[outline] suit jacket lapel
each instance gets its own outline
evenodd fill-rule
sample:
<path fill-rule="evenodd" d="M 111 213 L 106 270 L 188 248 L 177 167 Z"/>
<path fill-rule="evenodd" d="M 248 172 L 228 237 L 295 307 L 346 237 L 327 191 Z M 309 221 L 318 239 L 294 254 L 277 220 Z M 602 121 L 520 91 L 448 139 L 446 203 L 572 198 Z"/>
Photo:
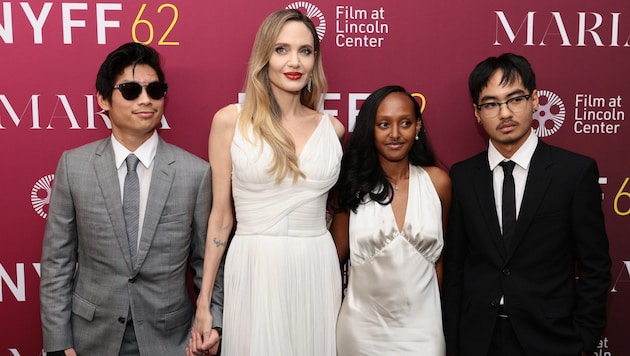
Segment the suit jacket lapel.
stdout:
<path fill-rule="evenodd" d="M 532 157 L 521 206 L 517 220 L 515 232 L 511 239 L 507 243 L 508 258 L 510 258 L 518 246 L 529 226 L 531 224 L 551 182 L 551 176 L 547 171 L 553 163 L 548 146 L 540 140 L 536 149 Z"/>
<path fill-rule="evenodd" d="M 111 143 L 111 139 L 107 138 L 102 141 L 95 153 L 94 168 L 96 175 L 115 235 L 117 241 L 129 270 L 133 270 L 131 260 L 128 240 L 126 232 L 121 199 L 120 184 L 118 176 L 117 168 L 115 164 L 114 152 Z"/>
<path fill-rule="evenodd" d="M 478 202 L 481 210 L 481 214 L 488 228 L 492 242 L 504 259 L 506 256 L 506 251 L 499 225 L 494 198 L 493 179 L 492 171 L 490 170 L 487 158 L 487 154 L 480 154 L 476 166 L 477 169 L 474 173 L 473 179 Z"/>
<path fill-rule="evenodd" d="M 175 160 L 174 154 L 165 142 L 159 137 L 158 145 L 154 162 L 148 199 L 145 214 L 144 221 L 137 258 L 137 263 L 134 270 L 137 272 L 144 261 L 154 238 L 156 230 L 170 191 L 175 175 L 175 168 L 173 164 Z"/>

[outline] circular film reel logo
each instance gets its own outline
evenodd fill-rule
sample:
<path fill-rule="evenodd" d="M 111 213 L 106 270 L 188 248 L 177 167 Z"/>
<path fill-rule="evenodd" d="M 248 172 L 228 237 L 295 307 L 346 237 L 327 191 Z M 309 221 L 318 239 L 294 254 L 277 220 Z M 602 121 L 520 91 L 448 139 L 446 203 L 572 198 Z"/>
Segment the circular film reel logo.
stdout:
<path fill-rule="evenodd" d="M 324 16 L 322 12 L 314 5 L 308 2 L 304 1 L 298 1 L 288 5 L 286 8 L 289 9 L 295 9 L 300 11 L 304 13 L 311 19 L 315 26 L 320 42 L 323 40 L 326 30 L 326 21 Z M 301 10 L 304 9 L 304 11 Z"/>
<path fill-rule="evenodd" d="M 539 98 L 539 104 L 538 111 L 533 115 L 534 121 L 532 125 L 538 137 L 546 137 L 555 134 L 563 124 L 566 114 L 565 107 L 560 97 L 551 91 L 545 90 L 538 90 Z"/>
<path fill-rule="evenodd" d="M 50 201 L 50 196 L 52 187 L 52 183 L 54 179 L 54 175 L 50 174 L 43 177 L 38 180 L 33 187 L 31 191 L 31 202 L 34 209 L 38 215 L 45 219 L 47 218 L 47 211 L 48 205 Z"/>

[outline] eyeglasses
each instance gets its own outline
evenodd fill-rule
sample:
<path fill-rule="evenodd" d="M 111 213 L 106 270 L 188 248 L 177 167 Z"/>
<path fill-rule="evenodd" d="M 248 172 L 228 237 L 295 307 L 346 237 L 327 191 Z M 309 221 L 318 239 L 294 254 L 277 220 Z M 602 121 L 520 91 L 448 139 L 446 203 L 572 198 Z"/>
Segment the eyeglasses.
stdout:
<path fill-rule="evenodd" d="M 493 118 L 499 115 L 501 105 L 505 104 L 508 109 L 513 113 L 518 113 L 524 111 L 527 106 L 527 102 L 532 96 L 528 94 L 514 97 L 509 99 L 504 102 L 491 102 L 480 104 L 476 104 L 476 108 L 480 113 L 482 117 L 487 118 Z"/>
<path fill-rule="evenodd" d="M 166 94 L 168 87 L 167 83 L 156 81 L 148 84 L 144 86 L 136 82 L 127 82 L 116 85 L 114 88 L 119 90 L 124 99 L 129 100 L 135 100 L 141 95 L 143 87 L 147 89 L 145 90 L 151 99 L 158 100 L 163 99 Z"/>

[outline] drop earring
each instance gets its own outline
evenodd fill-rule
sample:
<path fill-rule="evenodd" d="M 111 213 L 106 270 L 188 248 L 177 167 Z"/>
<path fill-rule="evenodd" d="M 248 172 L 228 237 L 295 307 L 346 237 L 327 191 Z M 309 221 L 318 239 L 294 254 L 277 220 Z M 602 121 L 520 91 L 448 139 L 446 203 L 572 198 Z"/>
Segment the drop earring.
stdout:
<path fill-rule="evenodd" d="M 415 140 L 418 141 L 419 139 L 419 132 L 417 132 L 415 136 Z"/>
<path fill-rule="evenodd" d="M 312 77 L 309 77 L 307 84 L 307 88 L 308 92 L 312 92 Z"/>

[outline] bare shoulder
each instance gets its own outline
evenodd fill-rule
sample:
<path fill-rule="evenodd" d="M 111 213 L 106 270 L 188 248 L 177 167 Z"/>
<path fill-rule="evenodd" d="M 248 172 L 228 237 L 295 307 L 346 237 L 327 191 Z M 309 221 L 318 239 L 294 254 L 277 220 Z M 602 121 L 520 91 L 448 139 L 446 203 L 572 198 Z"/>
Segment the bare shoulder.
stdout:
<path fill-rule="evenodd" d="M 427 172 L 440 198 L 450 197 L 451 191 L 451 180 L 448 174 L 442 169 L 438 167 L 434 166 L 423 166 L 422 168 Z"/>
<path fill-rule="evenodd" d="M 212 125 L 212 129 L 218 129 L 221 131 L 229 130 L 233 131 L 236 124 L 237 119 L 239 110 L 236 104 L 231 104 L 218 110 L 215 114 L 213 118 Z"/>
<path fill-rule="evenodd" d="M 334 116 L 330 115 L 326 115 L 330 120 L 334 128 L 336 133 L 340 140 L 342 140 L 345 134 L 345 128 L 343 124 Z"/>
<path fill-rule="evenodd" d="M 208 145 L 209 151 L 209 158 L 214 167 L 217 155 L 227 154 L 229 158 L 229 147 L 231 144 L 234 134 L 239 111 L 238 107 L 233 104 L 222 108 L 215 113 L 211 126 Z"/>

